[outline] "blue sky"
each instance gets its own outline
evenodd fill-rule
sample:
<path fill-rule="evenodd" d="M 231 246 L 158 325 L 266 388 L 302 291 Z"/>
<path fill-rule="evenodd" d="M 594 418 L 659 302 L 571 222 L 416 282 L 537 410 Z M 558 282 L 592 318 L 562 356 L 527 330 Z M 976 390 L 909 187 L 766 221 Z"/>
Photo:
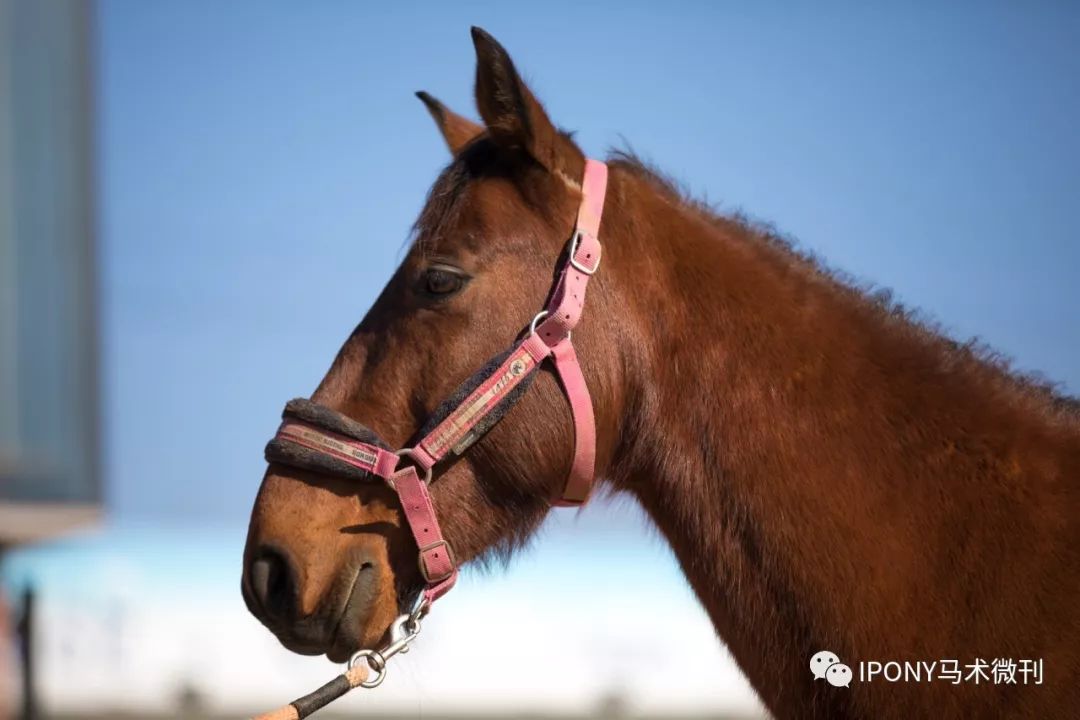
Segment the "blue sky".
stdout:
<path fill-rule="evenodd" d="M 245 612 L 238 589 L 244 528 L 264 467 L 262 451 L 286 399 L 310 392 L 395 267 L 427 189 L 448 157 L 414 90 L 424 89 L 470 115 L 474 57 L 467 27 L 480 24 L 502 41 L 553 116 L 593 155 L 628 144 L 704 198 L 771 222 L 836 267 L 888 288 L 962 339 L 975 335 L 1074 392 L 1080 391 L 1080 247 L 1074 215 L 1080 204 L 1080 6 L 1057 3 L 919 3 L 880 11 L 855 3 L 795 8 L 749 3 L 469 3 L 465 4 L 157 2 L 103 0 L 99 10 L 99 186 L 103 282 L 105 467 L 110 523 L 95 535 L 11 554 L 3 567 L 7 585 L 36 579 L 44 598 L 43 684 L 49 707 L 157 708 L 186 677 L 217 703 L 256 707 L 302 693 L 329 677 L 325 660 L 291 657 Z M 537 548 L 494 577 L 468 573 L 426 630 L 424 651 L 411 654 L 378 694 L 355 702 L 418 714 L 437 705 L 469 711 L 481 703 L 588 711 L 609 692 L 630 688 L 635 710 L 755 713 L 759 707 L 686 586 L 670 554 L 627 500 L 556 515 Z M 473 640 L 492 621 L 508 624 L 517 640 L 493 654 Z M 535 683 L 555 665 L 564 669 L 558 695 Z M 615 603 L 597 588 L 632 588 Z M 465 677 L 444 670 L 455 663 L 472 668 Z"/>
<path fill-rule="evenodd" d="M 860 4 L 795 9 L 731 3 L 640 3 L 446 4 L 103 2 L 100 9 L 100 183 L 104 302 L 107 478 L 110 508 L 117 519 L 243 524 L 263 469 L 261 451 L 286 398 L 309 393 L 394 268 L 429 185 L 448 157 L 414 90 L 424 89 L 470 115 L 474 57 L 467 27 L 479 23 L 502 41 L 549 110 L 593 155 L 627 143 L 700 195 L 774 223 L 837 267 L 895 290 L 899 298 L 926 311 L 957 336 L 979 335 L 1029 368 L 1080 391 L 1080 243 L 1074 228 L 1080 190 L 1080 52 L 1080 11 L 1061 2 L 1015 6 L 972 3 L 871 10 Z"/>

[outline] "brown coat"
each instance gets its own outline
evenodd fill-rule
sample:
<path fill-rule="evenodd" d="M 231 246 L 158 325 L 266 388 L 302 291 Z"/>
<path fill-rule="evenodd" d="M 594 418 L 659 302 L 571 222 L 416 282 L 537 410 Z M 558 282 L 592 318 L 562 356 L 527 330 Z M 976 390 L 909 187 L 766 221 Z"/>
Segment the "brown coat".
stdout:
<path fill-rule="evenodd" d="M 602 232 L 605 256 L 574 338 L 596 406 L 599 475 L 616 490 L 636 496 L 668 540 L 718 632 L 767 706 L 779 717 L 1067 717 L 1080 706 L 1080 413 L 1076 402 L 1015 374 L 984 350 L 953 341 L 894 307 L 844 282 L 763 230 L 687 200 L 632 157 L 613 157 Z M 555 129 L 500 45 L 477 29 L 477 103 L 485 125 L 475 125 L 422 94 L 455 157 L 437 181 L 418 222 L 415 244 L 312 397 L 378 431 L 388 441 L 406 447 L 435 405 L 487 358 L 510 343 L 543 302 L 574 220 L 583 155 L 569 138 Z M 270 466 L 254 508 L 245 563 L 244 597 L 288 647 L 341 660 L 357 647 L 375 645 L 419 579 L 413 546 L 391 490 Z M 515 410 L 461 459 L 438 472 L 432 488 L 442 525 L 460 560 L 514 549 L 546 515 L 552 490 L 565 476 L 573 448 L 568 408 L 551 375 L 543 375 Z M 831 650 L 854 668 L 858 660 L 1044 659 L 1043 686 L 855 682 L 846 690 L 812 679 L 808 660 L 818 650 Z"/>

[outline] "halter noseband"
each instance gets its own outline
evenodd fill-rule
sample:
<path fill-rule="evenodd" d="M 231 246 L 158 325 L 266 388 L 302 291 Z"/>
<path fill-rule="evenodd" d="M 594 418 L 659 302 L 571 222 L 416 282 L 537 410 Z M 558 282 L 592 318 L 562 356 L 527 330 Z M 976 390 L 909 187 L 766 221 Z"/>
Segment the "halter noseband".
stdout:
<path fill-rule="evenodd" d="M 541 364 L 550 357 L 571 406 L 576 444 L 570 472 L 555 505 L 576 507 L 587 500 L 593 484 L 596 436 L 592 401 L 571 340 L 571 332 L 581 317 L 588 281 L 600 266 L 601 250 L 598 236 L 607 183 L 607 165 L 587 158 L 575 229 L 547 307 L 534 318 L 526 335 L 507 351 L 495 357 L 460 387 L 429 419 L 415 446 L 395 451 L 372 430 L 332 409 L 301 398 L 287 403 L 280 428 L 265 450 L 267 461 L 358 479 L 380 476 L 397 494 L 419 552 L 419 568 L 426 583 L 421 604 L 428 606 L 448 591 L 456 582 L 457 568 L 452 549 L 443 536 L 427 487 L 431 480 L 433 467 L 451 453 L 461 455 L 521 398 Z M 399 467 L 402 456 L 413 462 Z"/>

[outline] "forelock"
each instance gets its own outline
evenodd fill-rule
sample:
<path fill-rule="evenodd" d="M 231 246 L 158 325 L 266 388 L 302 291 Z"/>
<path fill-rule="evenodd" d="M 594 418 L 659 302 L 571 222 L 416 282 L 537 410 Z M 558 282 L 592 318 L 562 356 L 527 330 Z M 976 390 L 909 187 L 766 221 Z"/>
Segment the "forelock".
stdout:
<path fill-rule="evenodd" d="M 551 177 L 538 163 L 521 151 L 501 147 L 484 133 L 466 145 L 440 174 L 430 190 L 424 206 L 413 228 L 413 235 L 419 251 L 424 254 L 448 229 L 454 227 L 462 210 L 467 189 L 473 182 L 482 178 L 501 178 L 509 180 L 517 187 L 524 202 L 535 209 L 542 210 L 545 204 L 545 176 Z M 557 181 L 572 187 L 562 176 L 555 176 Z"/>

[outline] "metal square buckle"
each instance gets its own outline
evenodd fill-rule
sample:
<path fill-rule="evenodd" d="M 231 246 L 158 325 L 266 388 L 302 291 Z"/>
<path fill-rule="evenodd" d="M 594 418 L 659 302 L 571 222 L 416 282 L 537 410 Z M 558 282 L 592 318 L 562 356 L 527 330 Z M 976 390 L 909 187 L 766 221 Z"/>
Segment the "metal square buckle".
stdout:
<path fill-rule="evenodd" d="M 575 233 L 571 241 L 571 245 L 569 251 L 569 261 L 572 266 L 579 271 L 591 277 L 598 269 L 600 265 L 601 258 L 598 254 L 595 265 L 591 269 L 578 262 L 575 258 L 576 253 L 580 245 L 582 236 L 584 232 L 578 229 Z"/>
<path fill-rule="evenodd" d="M 445 580 L 451 576 L 456 569 L 456 561 L 451 547 L 446 540 L 441 540 L 419 548 L 418 563 L 421 574 L 428 584 L 433 584 Z M 440 576 L 431 576 L 426 566 L 425 557 L 425 553 L 441 546 L 444 548 L 450 563 L 450 569 L 444 574 Z"/>

